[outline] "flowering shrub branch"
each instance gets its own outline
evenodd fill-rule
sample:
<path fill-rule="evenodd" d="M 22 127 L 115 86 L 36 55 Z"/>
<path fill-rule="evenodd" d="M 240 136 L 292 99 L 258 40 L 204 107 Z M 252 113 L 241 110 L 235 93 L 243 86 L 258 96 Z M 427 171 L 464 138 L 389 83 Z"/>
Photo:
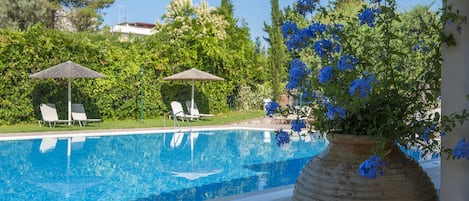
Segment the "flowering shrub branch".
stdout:
<path fill-rule="evenodd" d="M 383 167 L 386 154 L 390 151 L 389 144 L 396 143 L 403 146 L 418 145 L 425 151 L 440 151 L 440 146 L 438 138 L 453 128 L 457 123 L 462 124 L 469 118 L 469 112 L 441 117 L 436 109 L 440 107 L 441 62 L 440 47 L 441 38 L 434 38 L 442 35 L 438 20 L 433 19 L 428 23 L 436 23 L 427 26 L 418 31 L 400 29 L 401 14 L 396 11 L 397 6 L 395 0 L 375 0 L 365 3 L 358 14 L 351 16 L 337 14 L 320 5 L 317 0 L 299 0 L 296 5 L 297 11 L 301 14 L 312 19 L 309 26 L 301 27 L 294 21 L 286 21 L 282 28 L 287 48 L 295 57 L 290 63 L 289 81 L 286 86 L 288 90 L 295 90 L 301 94 L 297 98 L 311 108 L 314 120 L 311 124 L 311 129 L 326 133 L 376 136 L 377 144 L 373 155 L 360 166 L 360 174 L 374 179 L 379 168 Z M 449 153 L 456 158 L 469 158 L 469 146 L 464 139 L 453 149 L 445 149 L 444 152 Z M 292 127 L 296 132 L 306 127 L 306 122 L 293 121 Z M 277 103 L 268 108 L 268 115 L 281 110 Z"/>
<path fill-rule="evenodd" d="M 443 30 L 450 27 L 455 27 L 455 30 L 459 33 L 457 34 L 461 34 L 462 28 L 461 24 L 467 24 L 468 18 L 467 20 L 467 16 L 463 16 L 459 14 L 459 10 L 453 11 L 453 6 L 450 4 L 448 4 L 447 0 L 443 0 L 442 18 L 442 22 L 444 22 L 443 26 Z M 455 46 L 456 42 L 453 34 L 446 34 L 443 32 L 441 32 L 441 36 L 443 43 L 445 43 L 449 46 Z M 456 26 L 452 25 L 456 23 Z"/>

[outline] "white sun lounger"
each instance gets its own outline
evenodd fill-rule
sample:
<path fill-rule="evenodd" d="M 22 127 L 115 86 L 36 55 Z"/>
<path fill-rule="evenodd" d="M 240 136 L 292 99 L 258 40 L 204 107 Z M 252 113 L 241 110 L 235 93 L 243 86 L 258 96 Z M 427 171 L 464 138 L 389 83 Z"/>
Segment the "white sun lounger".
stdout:
<path fill-rule="evenodd" d="M 190 114 L 194 116 L 207 117 L 212 117 L 216 115 L 210 114 L 202 114 L 200 113 L 196 103 L 194 101 L 194 105 L 192 109 L 191 108 L 191 101 L 187 101 L 185 102 L 187 109 L 187 111 L 190 111 Z"/>
<path fill-rule="evenodd" d="M 42 104 L 40 105 L 40 109 L 42 117 L 42 119 L 38 121 L 40 127 L 43 123 L 44 124 L 48 123 L 51 128 L 56 126 L 57 123 L 67 123 L 70 121 L 66 120 L 59 120 L 55 104 L 49 104 Z"/>
<path fill-rule="evenodd" d="M 93 123 L 103 121 L 100 119 L 88 119 L 84 108 L 83 104 L 72 104 L 72 118 L 73 120 L 78 122 L 80 126 L 80 127 L 85 126 L 89 122 L 93 122 Z"/>
<path fill-rule="evenodd" d="M 197 119 L 201 117 L 199 116 L 187 114 L 184 111 L 181 103 L 177 101 L 173 101 L 169 104 L 171 104 L 172 112 L 172 117 L 174 118 L 175 124 L 176 126 L 177 121 L 178 118 L 184 121 L 190 122 L 189 121 L 189 119 Z"/>

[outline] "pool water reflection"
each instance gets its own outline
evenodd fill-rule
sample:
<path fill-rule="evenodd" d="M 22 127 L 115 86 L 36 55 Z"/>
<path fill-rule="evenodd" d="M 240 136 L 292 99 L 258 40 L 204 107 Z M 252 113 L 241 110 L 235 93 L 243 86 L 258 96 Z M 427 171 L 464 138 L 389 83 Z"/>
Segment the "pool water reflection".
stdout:
<path fill-rule="evenodd" d="M 0 169 L 2 173 L 0 179 L 0 200 L 201 200 L 210 199 L 286 185 L 294 183 L 303 166 L 314 156 L 323 150 L 327 143 L 322 139 L 307 138 L 293 140 L 289 146 L 281 148 L 276 145 L 274 133 L 256 130 L 219 130 L 178 133 L 166 133 L 92 137 L 50 138 L 28 140 L 0 141 Z"/>

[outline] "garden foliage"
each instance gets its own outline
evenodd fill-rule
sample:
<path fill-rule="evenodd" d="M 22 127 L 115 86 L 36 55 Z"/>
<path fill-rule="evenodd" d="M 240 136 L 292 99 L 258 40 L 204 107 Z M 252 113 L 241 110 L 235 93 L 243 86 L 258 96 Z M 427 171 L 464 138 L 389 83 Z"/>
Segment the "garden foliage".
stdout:
<path fill-rule="evenodd" d="M 73 79 L 72 84 L 72 103 L 84 103 L 89 117 L 97 117 L 105 119 L 137 119 L 140 115 L 139 110 L 143 103 L 145 117 L 154 117 L 170 111 L 169 102 L 175 100 L 183 102 L 189 100 L 192 83 L 181 81 L 164 82 L 161 78 L 192 68 L 196 68 L 224 78 L 223 82 L 196 82 L 196 100 L 201 112 L 212 113 L 229 111 L 230 102 L 235 103 L 239 97 L 238 88 L 247 86 L 253 89 L 250 93 L 257 94 L 256 89 L 266 81 L 266 68 L 264 55 L 258 54 L 255 45 L 249 38 L 249 30 L 245 26 L 239 27 L 232 14 L 218 10 L 211 11 L 203 5 L 199 7 L 184 6 L 185 11 L 168 17 L 163 23 L 157 26 L 158 33 L 145 37 L 130 36 L 131 40 L 123 40 L 117 35 L 112 35 L 105 29 L 100 33 L 68 33 L 46 28 L 39 23 L 23 31 L 10 30 L 4 29 L 0 30 L 0 73 L 3 77 L 0 81 L 0 125 L 34 121 L 40 118 L 39 103 L 56 103 L 61 120 L 66 118 L 67 84 L 66 79 L 30 79 L 29 75 L 69 60 L 90 68 L 107 76 L 107 79 Z M 180 31 L 179 26 L 189 27 L 187 33 L 176 35 L 175 31 Z M 220 30 L 225 30 L 226 34 L 220 35 Z M 182 3 L 187 1 L 171 1 Z M 259 97 L 260 100 L 267 97 Z"/>
<path fill-rule="evenodd" d="M 312 111 L 312 120 L 308 123 L 303 120 L 292 121 L 292 131 L 300 131 L 308 126 L 312 130 L 331 135 L 340 134 L 375 136 L 377 144 L 373 151 L 376 155 L 365 161 L 360 168 L 367 169 L 359 173 L 367 177 L 375 177 L 377 171 L 368 171 L 369 168 L 377 168 L 384 165 L 379 161 L 391 151 L 388 145 L 394 143 L 404 146 L 416 146 L 426 152 L 440 151 L 440 137 L 453 128 L 456 123 L 461 123 L 468 119 L 469 113 L 465 110 L 460 114 L 441 116 L 438 111 L 440 107 L 441 63 L 440 47 L 447 44 L 442 33 L 441 16 L 421 7 L 409 13 L 398 12 L 396 0 L 348 1 L 349 4 L 357 3 L 359 9 L 344 10 L 340 3 L 347 1 L 336 1 L 324 6 L 317 0 L 299 0 L 296 4 L 297 12 L 310 20 L 308 24 L 286 21 L 282 28 L 287 48 L 294 56 L 290 63 L 289 80 L 286 87 L 303 105 L 307 105 Z M 288 112 L 299 111 L 294 107 L 290 106 Z M 459 147 L 462 151 L 467 147 L 464 142 Z M 448 147 L 443 150 L 455 155 Z"/>

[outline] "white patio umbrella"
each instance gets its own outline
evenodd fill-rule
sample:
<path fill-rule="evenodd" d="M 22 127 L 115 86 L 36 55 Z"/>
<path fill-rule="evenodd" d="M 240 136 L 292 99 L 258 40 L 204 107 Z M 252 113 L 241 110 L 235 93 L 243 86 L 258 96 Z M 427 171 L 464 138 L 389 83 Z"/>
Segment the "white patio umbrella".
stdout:
<path fill-rule="evenodd" d="M 220 77 L 214 75 L 194 68 L 187 70 L 170 76 L 162 79 L 164 80 L 168 80 L 175 81 L 179 80 L 184 81 L 192 81 L 191 105 L 190 107 L 191 111 L 189 112 L 192 112 L 194 108 L 194 85 L 196 80 L 199 81 L 223 81 L 224 79 Z"/>
<path fill-rule="evenodd" d="M 39 72 L 33 74 L 28 77 L 33 78 L 43 78 L 41 79 L 50 78 L 66 78 L 68 81 L 68 116 L 69 126 L 71 123 L 71 80 L 74 78 L 106 78 L 108 77 L 88 68 L 75 63 L 71 61 L 68 61 L 54 66 Z"/>

